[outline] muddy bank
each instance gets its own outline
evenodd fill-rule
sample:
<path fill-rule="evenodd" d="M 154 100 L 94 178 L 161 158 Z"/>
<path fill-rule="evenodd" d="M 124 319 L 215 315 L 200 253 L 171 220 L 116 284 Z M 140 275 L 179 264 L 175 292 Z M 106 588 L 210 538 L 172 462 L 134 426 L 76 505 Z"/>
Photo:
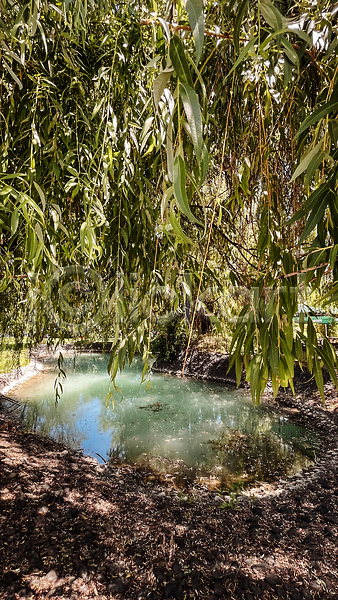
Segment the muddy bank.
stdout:
<path fill-rule="evenodd" d="M 214 381 L 227 384 L 231 386 L 236 386 L 236 374 L 234 365 L 229 372 L 229 357 L 224 354 L 190 349 L 185 367 L 184 376 Z M 318 390 L 314 379 L 309 371 L 306 367 L 300 368 L 296 362 L 294 381 L 295 393 L 309 395 Z M 182 350 L 173 361 L 168 362 L 156 360 L 152 367 L 152 371 L 160 373 L 166 373 L 179 376 L 182 371 L 185 355 L 185 350 Z M 240 387 L 249 387 L 245 379 L 245 374 L 243 370 Z M 325 384 L 329 382 L 330 378 L 327 371 L 323 369 L 323 375 Z M 269 395 L 272 390 L 268 385 L 265 396 Z M 288 392 L 292 392 L 289 387 Z"/>
<path fill-rule="evenodd" d="M 236 375 L 234 366 L 228 373 L 229 365 L 229 358 L 224 354 L 200 351 L 191 349 L 189 353 L 188 358 L 186 362 L 184 375 L 188 377 L 193 377 L 199 379 L 204 379 L 227 384 L 231 386 L 236 386 Z M 185 350 L 182 350 L 175 359 L 169 362 L 160 361 L 156 360 L 152 367 L 152 371 L 160 373 L 166 373 L 174 375 L 180 375 L 182 371 L 185 354 Z M 243 374 L 241 386 L 245 385 L 244 374 Z"/>

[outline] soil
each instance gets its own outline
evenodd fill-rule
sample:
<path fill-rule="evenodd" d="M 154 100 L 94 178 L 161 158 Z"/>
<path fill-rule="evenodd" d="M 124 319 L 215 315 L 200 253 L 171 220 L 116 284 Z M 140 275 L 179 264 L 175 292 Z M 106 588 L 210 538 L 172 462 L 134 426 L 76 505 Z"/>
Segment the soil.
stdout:
<path fill-rule="evenodd" d="M 161 600 L 166 598 L 211 600 L 224 599 L 338 599 L 338 397 L 330 382 L 325 382 L 326 408 L 322 406 L 318 393 L 306 379 L 307 375 L 299 374 L 294 398 L 288 390 L 278 395 L 277 403 L 289 416 L 316 429 L 323 440 L 322 449 L 312 467 L 297 475 L 267 484 L 258 483 L 236 496 L 218 490 L 213 492 L 200 485 L 181 491 L 158 479 L 149 471 L 129 466 L 100 465 L 96 461 L 54 441 L 23 430 L 15 417 L 15 403 L 9 413 L 4 395 L 0 398 L 0 598 L 8 600 L 33 599 Z"/>

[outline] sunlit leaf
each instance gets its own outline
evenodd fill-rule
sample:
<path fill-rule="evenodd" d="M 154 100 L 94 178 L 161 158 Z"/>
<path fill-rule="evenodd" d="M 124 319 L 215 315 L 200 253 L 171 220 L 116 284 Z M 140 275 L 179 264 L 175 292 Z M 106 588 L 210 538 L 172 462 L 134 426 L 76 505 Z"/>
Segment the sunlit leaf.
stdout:
<path fill-rule="evenodd" d="M 321 149 L 323 145 L 323 140 L 319 140 L 321 141 L 311 150 L 310 150 L 302 160 L 296 169 L 290 181 L 292 182 L 293 181 L 307 169 L 310 163 L 314 157 L 321 153 Z"/>
<path fill-rule="evenodd" d="M 166 68 L 157 76 L 154 82 L 153 88 L 153 92 L 154 102 L 156 108 L 158 111 L 158 106 L 162 95 L 173 72 L 173 68 Z"/>
<path fill-rule="evenodd" d="M 181 82 L 186 82 L 192 89 L 193 85 L 192 77 L 189 69 L 188 62 L 186 58 L 183 44 L 180 38 L 176 34 L 171 38 L 170 45 L 170 56 L 173 66 L 178 77 Z"/>
<path fill-rule="evenodd" d="M 192 240 L 184 233 L 177 219 L 172 211 L 171 210 L 169 217 L 170 223 L 175 234 L 179 242 L 189 244 L 193 244 Z"/>
<path fill-rule="evenodd" d="M 319 107 L 304 120 L 297 132 L 295 138 L 299 137 L 301 134 L 326 116 L 338 108 L 338 102 L 335 100 L 330 100 L 329 102 Z"/>
<path fill-rule="evenodd" d="M 180 82 L 179 90 L 183 103 L 186 115 L 190 128 L 191 136 L 195 149 L 197 159 L 198 161 L 202 158 L 203 140 L 203 129 L 202 118 L 198 96 L 194 90 L 187 83 Z"/>
<path fill-rule="evenodd" d="M 192 31 L 195 43 L 196 53 L 196 65 L 200 60 L 203 48 L 204 34 L 204 9 L 203 0 L 186 0 L 186 9 L 188 13 L 190 26 Z"/>
<path fill-rule="evenodd" d="M 192 214 L 186 192 L 186 178 L 185 165 L 182 157 L 178 155 L 174 162 L 173 176 L 174 190 L 176 198 L 178 202 L 179 207 L 183 213 L 187 216 L 190 221 L 195 222 L 199 222 L 193 214 Z"/>

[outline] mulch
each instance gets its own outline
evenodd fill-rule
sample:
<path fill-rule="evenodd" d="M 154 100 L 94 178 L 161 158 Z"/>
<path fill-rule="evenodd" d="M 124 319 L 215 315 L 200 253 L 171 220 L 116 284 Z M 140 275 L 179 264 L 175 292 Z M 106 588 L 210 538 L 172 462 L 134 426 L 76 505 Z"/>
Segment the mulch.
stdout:
<path fill-rule="evenodd" d="M 297 475 L 268 484 L 258 483 L 235 498 L 197 485 L 183 492 L 157 479 L 153 473 L 141 468 L 104 465 L 52 440 L 22 430 L 21 425 L 0 406 L 0 598 L 8 600 L 31 599 L 161 600 L 166 598 L 206 600 L 231 599 L 338 599 L 338 456 L 337 443 L 338 421 L 336 392 L 328 382 L 326 388 L 327 403 L 324 411 L 316 391 L 304 389 L 294 398 L 287 392 L 279 395 L 278 402 L 285 412 L 293 418 L 316 429 L 323 439 L 322 450 L 314 465 Z"/>

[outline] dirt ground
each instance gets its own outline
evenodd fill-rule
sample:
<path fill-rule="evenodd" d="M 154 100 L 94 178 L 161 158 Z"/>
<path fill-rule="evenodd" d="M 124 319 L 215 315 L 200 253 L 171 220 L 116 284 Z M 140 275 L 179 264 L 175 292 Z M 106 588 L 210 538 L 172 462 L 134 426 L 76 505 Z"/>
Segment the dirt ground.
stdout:
<path fill-rule="evenodd" d="M 295 399 L 288 393 L 280 394 L 277 401 L 289 416 L 316 429 L 323 439 L 322 450 L 313 466 L 300 474 L 268 484 L 258 484 L 234 498 L 199 485 L 182 492 L 160 481 L 150 472 L 139 468 L 102 466 L 95 461 L 53 441 L 22 430 L 13 417 L 0 401 L 0 598 L 8 600 L 29 599 L 76 599 L 159 600 L 167 598 L 204 600 L 231 599 L 338 599 L 338 396 L 330 384 L 326 382 L 326 409 L 322 406 L 317 392 L 300 380 Z"/>

